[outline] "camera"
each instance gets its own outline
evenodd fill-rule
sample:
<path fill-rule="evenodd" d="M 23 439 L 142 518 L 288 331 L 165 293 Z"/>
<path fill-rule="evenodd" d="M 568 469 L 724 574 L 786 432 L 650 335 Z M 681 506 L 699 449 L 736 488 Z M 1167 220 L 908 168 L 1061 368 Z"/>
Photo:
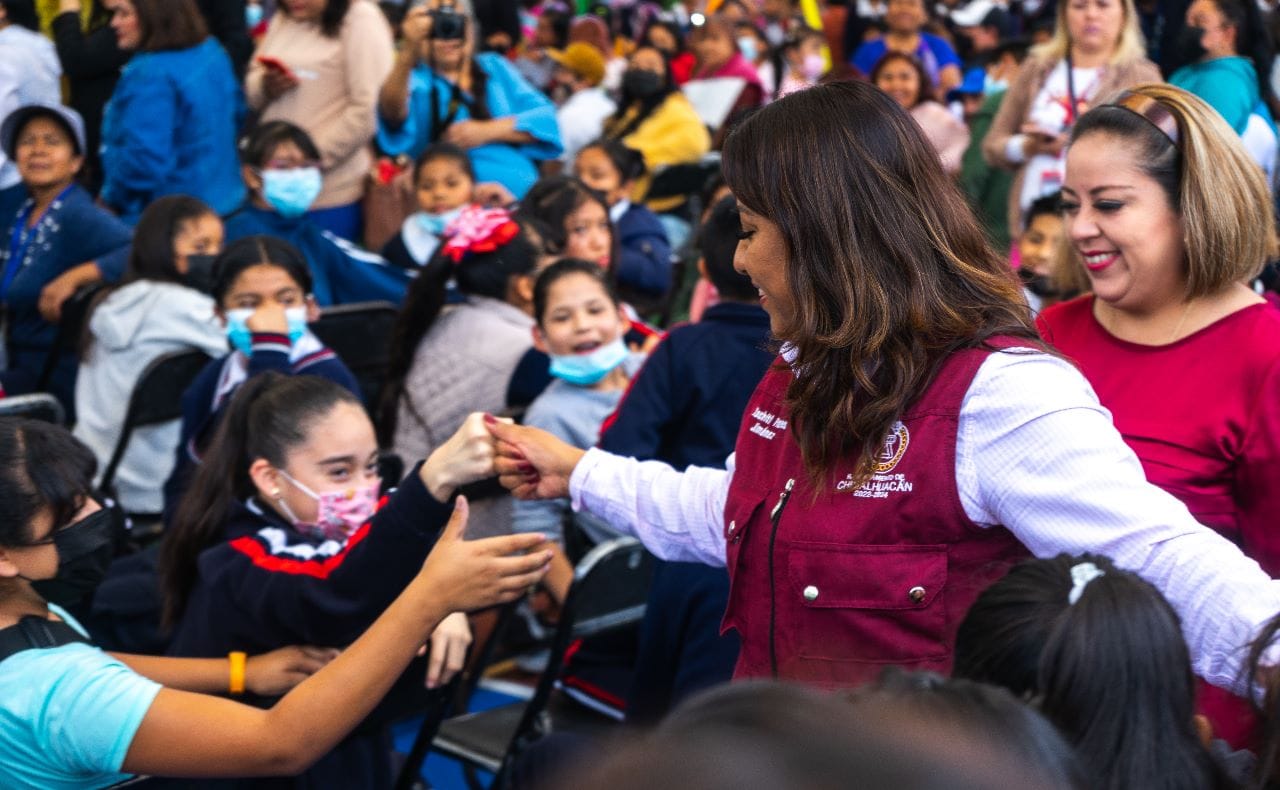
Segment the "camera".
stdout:
<path fill-rule="evenodd" d="M 429 13 L 432 18 L 431 38 L 441 40 L 460 40 L 465 38 L 467 21 L 466 16 L 456 11 L 453 3 L 447 3 Z"/>

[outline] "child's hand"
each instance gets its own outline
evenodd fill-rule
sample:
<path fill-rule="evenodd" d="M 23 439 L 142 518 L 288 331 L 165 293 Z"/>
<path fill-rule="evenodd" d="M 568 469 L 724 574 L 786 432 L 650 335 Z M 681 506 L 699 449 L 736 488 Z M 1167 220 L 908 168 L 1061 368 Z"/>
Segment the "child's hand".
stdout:
<path fill-rule="evenodd" d="M 480 205 L 491 208 L 508 206 L 516 202 L 514 194 L 499 182 L 485 182 L 476 185 L 473 192 L 473 201 Z"/>
<path fill-rule="evenodd" d="M 431 495 L 441 502 L 446 501 L 456 488 L 494 476 L 494 441 L 484 426 L 486 415 L 476 411 L 467 417 L 454 435 L 432 453 L 420 469 L 420 476 Z"/>
<path fill-rule="evenodd" d="M 288 330 L 288 323 L 284 306 L 274 301 L 268 301 L 259 305 L 246 321 L 246 326 L 252 333 L 264 333 L 287 334 Z"/>
<path fill-rule="evenodd" d="M 540 533 L 523 533 L 470 541 L 464 539 L 469 510 L 466 498 L 459 495 L 452 515 L 419 573 L 420 582 L 432 586 L 447 610 L 455 612 L 470 611 L 516 600 L 545 575 L 552 556 L 550 550 L 524 554 L 545 542 L 546 536 Z"/>
<path fill-rule="evenodd" d="M 339 649 L 304 646 L 290 646 L 248 658 L 245 670 L 245 689 L 256 695 L 267 697 L 282 696 L 308 677 L 321 669 L 340 653 Z"/>
<path fill-rule="evenodd" d="M 448 683 L 464 668 L 467 651 L 472 641 L 472 633 L 467 616 L 460 612 L 455 612 L 444 619 L 433 631 L 427 646 L 428 657 L 428 668 L 425 679 L 426 688 L 433 689 Z"/>

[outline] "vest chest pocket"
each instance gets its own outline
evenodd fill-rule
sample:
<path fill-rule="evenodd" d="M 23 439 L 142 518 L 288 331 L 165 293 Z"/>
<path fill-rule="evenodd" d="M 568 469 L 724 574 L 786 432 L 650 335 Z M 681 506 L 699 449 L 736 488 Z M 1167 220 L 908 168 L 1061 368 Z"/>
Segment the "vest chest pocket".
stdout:
<path fill-rule="evenodd" d="M 936 662 L 949 656 L 944 588 L 947 581 L 948 554 L 946 545 L 896 546 L 793 542 L 787 547 L 786 584 L 779 589 L 778 652 L 803 658 L 837 662 L 894 663 Z"/>

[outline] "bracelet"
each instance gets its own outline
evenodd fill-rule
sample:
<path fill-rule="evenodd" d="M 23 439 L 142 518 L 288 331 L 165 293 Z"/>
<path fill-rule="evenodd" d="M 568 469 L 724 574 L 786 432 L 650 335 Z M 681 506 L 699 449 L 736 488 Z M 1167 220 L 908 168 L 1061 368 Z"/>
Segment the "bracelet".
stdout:
<path fill-rule="evenodd" d="M 244 694 L 245 689 L 245 682 L 247 658 L 246 652 L 234 651 L 228 654 L 230 667 L 229 692 L 234 695 Z"/>

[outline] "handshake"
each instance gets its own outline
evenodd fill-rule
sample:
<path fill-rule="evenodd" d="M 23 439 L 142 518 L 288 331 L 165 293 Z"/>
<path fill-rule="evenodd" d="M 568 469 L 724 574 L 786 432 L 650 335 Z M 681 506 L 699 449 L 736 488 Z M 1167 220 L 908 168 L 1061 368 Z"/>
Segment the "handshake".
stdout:
<path fill-rule="evenodd" d="M 519 499 L 549 499 L 569 496 L 569 477 L 585 452 L 541 430 L 515 425 L 511 420 L 477 412 L 469 415 L 455 434 L 431 454 L 419 471 L 422 480 L 433 497 L 443 502 L 462 486 L 497 476 L 503 486 Z"/>

